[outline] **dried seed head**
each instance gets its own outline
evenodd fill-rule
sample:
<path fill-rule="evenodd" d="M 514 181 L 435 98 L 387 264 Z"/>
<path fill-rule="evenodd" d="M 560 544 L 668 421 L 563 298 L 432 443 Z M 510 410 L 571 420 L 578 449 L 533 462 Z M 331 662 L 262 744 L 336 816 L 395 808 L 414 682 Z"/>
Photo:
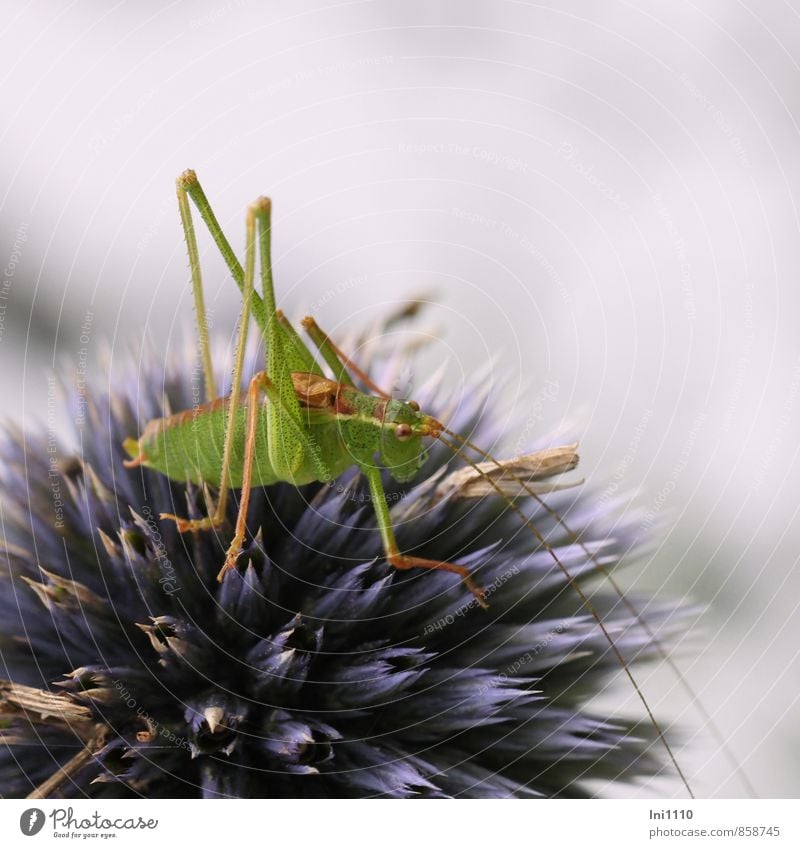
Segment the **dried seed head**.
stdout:
<path fill-rule="evenodd" d="M 523 484 L 538 495 L 578 486 L 584 481 L 580 480 L 553 483 L 549 479 L 572 470 L 578 465 L 577 443 L 569 445 L 547 449 L 495 463 L 490 461 L 476 464 L 476 468 L 464 467 L 448 474 L 435 489 L 434 498 L 437 502 L 448 496 L 456 498 L 479 498 L 498 495 L 495 486 L 499 486 L 505 496 L 512 499 L 527 496 Z"/>

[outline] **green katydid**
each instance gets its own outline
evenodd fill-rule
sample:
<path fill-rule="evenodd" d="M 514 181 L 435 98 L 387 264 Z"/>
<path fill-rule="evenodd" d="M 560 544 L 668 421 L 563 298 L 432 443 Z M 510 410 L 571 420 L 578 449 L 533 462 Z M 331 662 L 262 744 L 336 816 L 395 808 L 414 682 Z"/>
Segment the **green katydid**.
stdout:
<path fill-rule="evenodd" d="M 125 446 L 132 457 L 127 466 L 145 465 L 175 479 L 215 485 L 221 490 L 215 511 L 205 519 L 187 520 L 170 515 L 182 533 L 219 527 L 225 519 L 228 488 L 242 488 L 237 524 L 219 579 L 235 566 L 245 540 L 245 525 L 251 488 L 284 481 L 300 486 L 314 481 L 330 482 L 355 462 L 369 482 L 371 497 L 388 562 L 398 570 L 416 567 L 447 570 L 459 574 L 467 587 L 484 606 L 483 591 L 473 583 L 466 567 L 402 554 L 397 546 L 380 472 L 373 459 L 376 452 L 397 482 L 407 482 L 416 475 L 424 460 L 423 436 L 438 436 L 444 427 L 412 402 L 393 399 L 375 387 L 376 396 L 359 392 L 347 371 L 351 364 L 310 317 L 303 324 L 325 360 L 342 377 L 339 383 L 326 377 L 307 348 L 276 307 L 270 261 L 270 200 L 261 197 L 247 210 L 245 266 L 241 272 L 237 262 L 234 277 L 242 276 L 243 300 L 231 394 L 197 410 L 150 422 L 139 440 L 129 440 Z M 223 238 L 193 172 L 185 172 L 178 184 L 181 211 L 188 244 L 199 319 L 202 354 L 209 394 L 214 394 L 196 243 L 186 197 L 194 199 L 215 235 Z M 239 402 L 248 324 L 252 312 L 267 343 L 266 368 L 251 379 L 245 403 Z M 254 291 L 256 249 L 260 254 L 263 300 Z"/>
<path fill-rule="evenodd" d="M 312 353 L 276 306 L 271 267 L 271 201 L 260 198 L 247 209 L 245 261 L 242 267 L 225 236 L 193 171 L 185 171 L 177 180 L 177 197 L 188 250 L 208 404 L 148 423 L 139 439 L 126 439 L 127 467 L 146 466 L 177 480 L 213 485 L 220 490 L 216 507 L 207 518 L 191 520 L 164 514 L 161 518 L 174 520 L 180 532 L 211 530 L 224 523 L 229 488 L 242 488 L 234 536 L 217 579 L 221 580 L 235 568 L 245 540 L 250 488 L 284 481 L 298 486 L 314 481 L 329 482 L 355 463 L 367 480 L 386 559 L 395 568 L 443 569 L 458 574 L 481 606 L 487 606 L 484 593 L 463 565 L 402 554 L 398 548 L 381 476 L 382 466 L 399 482 L 408 482 L 416 475 L 425 459 L 424 437 L 436 438 L 468 464 L 487 489 L 500 497 L 547 551 L 600 629 L 637 694 L 659 738 L 691 797 L 693 793 L 627 664 L 596 609 L 536 527 L 526 517 L 516 500 L 527 495 L 534 498 L 559 524 L 607 579 L 701 710 L 696 696 L 647 624 L 603 566 L 565 522 L 521 476 L 513 461 L 503 464 L 420 409 L 416 402 L 396 399 L 373 384 L 368 375 L 350 360 L 309 316 L 301 324 L 335 379 L 326 376 Z M 243 296 L 230 396 L 217 400 L 203 295 L 201 270 L 190 202 L 196 206 Z M 252 315 L 266 343 L 266 369 L 251 378 L 245 398 L 241 392 L 248 327 Z M 257 255 L 260 263 L 261 296 L 254 287 Z M 722 737 L 717 737 L 723 749 L 739 770 Z M 373 393 L 358 390 L 354 377 Z M 484 463 L 473 460 L 468 452 L 476 453 Z"/>

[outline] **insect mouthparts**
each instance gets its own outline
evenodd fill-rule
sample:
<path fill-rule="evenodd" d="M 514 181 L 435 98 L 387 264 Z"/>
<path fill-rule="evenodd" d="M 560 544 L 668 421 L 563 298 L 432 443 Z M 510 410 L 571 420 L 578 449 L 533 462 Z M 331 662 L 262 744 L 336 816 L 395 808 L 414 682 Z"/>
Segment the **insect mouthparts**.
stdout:
<path fill-rule="evenodd" d="M 430 436 L 437 439 L 440 435 L 442 430 L 445 429 L 443 425 L 431 416 L 425 416 L 423 423 L 417 427 L 415 429 L 418 434 L 424 436 Z"/>

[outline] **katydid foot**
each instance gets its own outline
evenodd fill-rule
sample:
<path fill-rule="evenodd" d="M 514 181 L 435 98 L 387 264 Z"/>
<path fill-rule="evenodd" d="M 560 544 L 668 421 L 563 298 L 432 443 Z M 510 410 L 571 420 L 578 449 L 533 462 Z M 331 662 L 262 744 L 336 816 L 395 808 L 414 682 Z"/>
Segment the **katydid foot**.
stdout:
<path fill-rule="evenodd" d="M 485 591 L 474 583 L 469 571 L 466 567 L 447 562 L 433 560 L 396 553 L 387 556 L 387 562 L 399 570 L 405 570 L 413 568 L 422 568 L 434 570 L 445 570 L 458 574 L 465 586 L 472 594 L 482 608 L 488 610 L 489 606 L 485 599 Z"/>
<path fill-rule="evenodd" d="M 226 554 L 225 562 L 217 575 L 217 581 L 221 583 L 228 571 L 236 569 L 238 558 L 242 551 L 244 539 L 237 534 L 231 543 Z"/>
<path fill-rule="evenodd" d="M 170 520 L 174 522 L 179 533 L 198 532 L 214 529 L 219 529 L 225 521 L 225 516 L 220 517 L 213 515 L 200 519 L 192 519 L 182 518 L 173 514 L 161 513 L 159 517 L 163 520 Z"/>
<path fill-rule="evenodd" d="M 208 516 L 202 519 L 190 519 L 182 518 L 172 514 L 160 513 L 161 520 L 173 520 L 179 533 L 198 532 L 220 528 L 224 523 L 226 517 Z M 230 545 L 226 554 L 225 562 L 217 576 L 217 581 L 221 582 L 228 571 L 235 568 L 243 546 L 244 536 L 237 533 Z"/>

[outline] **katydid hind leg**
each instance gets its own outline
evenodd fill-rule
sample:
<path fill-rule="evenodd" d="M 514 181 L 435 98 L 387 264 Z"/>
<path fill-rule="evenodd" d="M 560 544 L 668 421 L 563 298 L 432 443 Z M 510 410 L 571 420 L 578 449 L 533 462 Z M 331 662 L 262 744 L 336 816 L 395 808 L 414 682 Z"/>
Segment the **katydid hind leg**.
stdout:
<path fill-rule="evenodd" d="M 245 283 L 245 273 L 220 225 L 200 183 L 195 172 L 190 169 L 182 173 L 177 181 L 179 193 L 183 192 L 191 199 L 198 211 L 239 289 L 244 293 Z M 263 301 L 256 291 L 252 294 L 252 311 L 254 319 L 263 333 L 266 329 L 268 316 Z"/>
<path fill-rule="evenodd" d="M 218 576 L 218 580 L 222 580 L 227 572 L 235 567 L 245 541 L 247 516 L 252 488 L 252 474 L 255 466 L 258 416 L 262 408 L 260 397 L 265 394 L 269 406 L 274 406 L 284 413 L 286 424 L 299 444 L 314 463 L 320 480 L 329 480 L 331 476 L 319 451 L 308 435 L 283 407 L 282 399 L 276 387 L 271 381 L 266 373 L 262 371 L 253 377 L 248 390 L 244 464 L 242 488 L 234 537 L 228 549 L 225 562 Z"/>
<path fill-rule="evenodd" d="M 260 260 L 260 270 L 263 300 L 268 315 L 266 327 L 266 374 L 280 402 L 269 404 L 266 411 L 267 421 L 267 449 L 271 465 L 277 476 L 292 483 L 296 470 L 303 464 L 305 447 L 297 435 L 298 428 L 302 429 L 302 419 L 299 402 L 295 392 L 291 366 L 291 348 L 277 315 L 271 265 L 271 204 L 268 198 L 261 198 L 254 204 Z"/>
<path fill-rule="evenodd" d="M 185 215 L 194 233 L 191 215 L 186 199 L 190 198 L 197 209 L 231 274 L 231 275 L 243 293 L 245 286 L 245 272 L 219 223 L 194 171 L 188 169 L 177 179 L 177 189 L 179 200 L 186 208 Z M 270 304 L 274 307 L 275 299 L 272 287 L 271 270 L 268 270 L 269 282 L 265 287 L 265 300 L 254 290 L 251 295 L 251 307 L 252 315 L 262 334 L 266 338 L 268 324 L 273 313 L 291 343 L 286 354 L 290 360 L 291 370 L 315 372 L 314 358 L 299 336 L 288 323 L 280 311 L 270 312 Z M 263 204 L 267 201 L 263 197 L 258 203 Z M 187 234 L 187 245 L 190 238 Z M 181 211 L 184 217 L 183 205 Z"/>
<path fill-rule="evenodd" d="M 242 376 L 244 367 L 248 329 L 253 291 L 255 270 L 255 210 L 252 205 L 248 210 L 246 221 L 246 251 L 243 295 L 234 365 L 225 431 L 218 500 L 216 508 L 213 514 L 203 519 L 190 520 L 182 519 L 170 514 L 162 514 L 162 518 L 174 520 L 180 533 L 219 528 L 225 521 L 235 434 L 235 422 L 239 409 Z"/>
<path fill-rule="evenodd" d="M 332 345 L 328 336 L 319 327 L 313 317 L 307 315 L 301 322 L 302 326 L 332 372 L 335 381 L 353 387 L 355 383 L 347 369 L 347 364 Z"/>
<path fill-rule="evenodd" d="M 193 219 L 187 193 L 184 184 L 184 176 L 178 178 L 176 186 L 179 209 L 189 260 L 201 359 L 204 373 L 206 400 L 211 402 L 217 395 L 209 339 L 209 328 L 204 298 L 201 267 Z"/>
<path fill-rule="evenodd" d="M 323 372 L 314 358 L 313 354 L 281 310 L 276 311 L 276 317 L 283 335 L 284 350 L 289 361 L 289 367 L 292 372 L 304 372 L 324 376 Z"/>

